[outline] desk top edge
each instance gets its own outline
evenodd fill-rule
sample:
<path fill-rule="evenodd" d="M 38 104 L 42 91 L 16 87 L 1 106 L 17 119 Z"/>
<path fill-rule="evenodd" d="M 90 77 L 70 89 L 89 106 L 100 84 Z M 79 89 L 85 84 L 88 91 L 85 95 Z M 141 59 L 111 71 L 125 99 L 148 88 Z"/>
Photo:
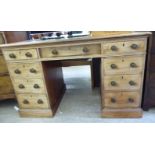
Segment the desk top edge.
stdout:
<path fill-rule="evenodd" d="M 105 39 L 118 38 L 125 37 L 140 36 L 148 36 L 152 34 L 152 33 L 148 31 L 149 32 L 134 32 L 123 34 L 116 35 L 106 36 L 93 37 L 91 36 L 80 37 L 74 38 L 65 39 L 45 40 L 28 40 L 20 42 L 11 43 L 7 44 L 4 44 L 0 45 L 0 48 L 15 47 L 22 46 L 37 45 L 41 44 L 60 43 L 67 43 L 79 41 L 89 41 L 98 40 Z"/>

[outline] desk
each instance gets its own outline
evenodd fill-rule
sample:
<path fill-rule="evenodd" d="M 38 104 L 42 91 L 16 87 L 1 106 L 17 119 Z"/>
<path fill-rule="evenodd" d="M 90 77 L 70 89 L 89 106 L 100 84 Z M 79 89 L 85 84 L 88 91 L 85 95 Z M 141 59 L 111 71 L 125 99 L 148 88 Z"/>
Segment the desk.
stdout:
<path fill-rule="evenodd" d="M 54 40 L 38 41 L 28 41 L 3 45 L 0 46 L 2 49 L 9 71 L 20 109 L 19 112 L 22 117 L 47 117 L 54 116 L 64 94 L 66 89 L 63 77 L 61 61 L 63 60 L 94 59 L 100 59 L 101 93 L 101 117 L 142 117 L 141 103 L 143 87 L 143 81 L 145 66 L 145 60 L 148 49 L 148 40 L 151 34 L 148 32 L 134 32 L 127 34 L 122 34 L 109 37 L 108 36 L 102 37 L 92 37 L 90 36 L 86 37 Z"/>

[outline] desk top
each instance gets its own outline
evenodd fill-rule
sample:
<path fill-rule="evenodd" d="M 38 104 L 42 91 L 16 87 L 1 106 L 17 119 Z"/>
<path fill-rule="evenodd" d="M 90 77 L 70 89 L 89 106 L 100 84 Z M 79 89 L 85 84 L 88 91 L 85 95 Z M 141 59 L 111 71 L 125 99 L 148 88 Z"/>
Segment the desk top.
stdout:
<path fill-rule="evenodd" d="M 149 32 L 134 32 L 123 34 L 114 35 L 106 36 L 108 35 L 104 36 L 96 37 L 89 36 L 81 37 L 67 38 L 46 40 L 29 40 L 20 42 L 5 44 L 0 45 L 0 48 L 10 47 L 27 46 L 32 45 L 36 46 L 42 44 L 44 45 L 49 44 L 55 44 L 60 43 L 58 44 L 67 43 L 72 43 L 78 41 L 92 41 L 104 39 L 119 38 L 124 37 L 141 36 L 147 36 L 152 34 L 152 33 L 148 31 Z"/>

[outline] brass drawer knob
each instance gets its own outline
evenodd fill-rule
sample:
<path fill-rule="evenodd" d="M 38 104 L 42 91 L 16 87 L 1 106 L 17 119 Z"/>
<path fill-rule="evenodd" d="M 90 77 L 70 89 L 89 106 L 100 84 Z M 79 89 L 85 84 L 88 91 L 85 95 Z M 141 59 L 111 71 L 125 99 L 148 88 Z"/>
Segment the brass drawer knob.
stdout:
<path fill-rule="evenodd" d="M 132 98 L 128 98 L 128 102 L 131 103 L 135 102 L 134 101 L 134 99 Z"/>
<path fill-rule="evenodd" d="M 138 45 L 136 44 L 132 44 L 130 47 L 133 49 L 138 49 Z"/>
<path fill-rule="evenodd" d="M 21 71 L 18 69 L 17 68 L 14 72 L 17 74 L 21 74 Z"/>
<path fill-rule="evenodd" d="M 37 73 L 37 71 L 33 68 L 31 68 L 30 71 L 32 73 Z"/>
<path fill-rule="evenodd" d="M 8 57 L 12 58 L 16 58 L 16 55 L 12 53 L 8 55 L 10 56 Z"/>
<path fill-rule="evenodd" d="M 113 51 L 117 51 L 118 50 L 117 46 L 113 45 L 112 47 L 111 45 L 111 50 Z"/>
<path fill-rule="evenodd" d="M 136 63 L 132 62 L 131 64 L 130 62 L 130 67 L 132 68 L 136 68 L 137 67 Z"/>
<path fill-rule="evenodd" d="M 111 64 L 111 68 L 114 69 L 118 68 L 117 67 L 117 65 L 115 64 Z"/>
<path fill-rule="evenodd" d="M 89 51 L 90 50 L 86 47 L 84 47 L 83 50 L 84 53 L 88 53 Z"/>
<path fill-rule="evenodd" d="M 118 84 L 114 81 L 111 81 L 111 86 L 116 86 Z"/>
<path fill-rule="evenodd" d="M 130 82 L 129 80 L 129 85 L 134 86 L 137 84 L 135 82 L 131 80 Z"/>
<path fill-rule="evenodd" d="M 33 84 L 35 85 L 33 86 L 36 90 L 37 89 L 41 87 L 37 84 Z"/>
<path fill-rule="evenodd" d="M 43 100 L 40 99 L 36 102 L 39 104 L 43 104 Z"/>
<path fill-rule="evenodd" d="M 55 49 L 53 49 L 52 52 L 53 55 L 58 55 L 58 51 Z"/>
<path fill-rule="evenodd" d="M 20 85 L 18 86 L 21 90 L 22 89 L 26 87 L 22 84 L 18 84 Z"/>
<path fill-rule="evenodd" d="M 29 102 L 26 98 L 23 102 L 25 104 L 29 104 Z"/>
<path fill-rule="evenodd" d="M 27 57 L 32 57 L 32 54 L 29 52 L 28 52 L 24 55 Z"/>
<path fill-rule="evenodd" d="M 116 103 L 116 99 L 115 98 L 111 98 L 111 102 L 114 103 Z"/>

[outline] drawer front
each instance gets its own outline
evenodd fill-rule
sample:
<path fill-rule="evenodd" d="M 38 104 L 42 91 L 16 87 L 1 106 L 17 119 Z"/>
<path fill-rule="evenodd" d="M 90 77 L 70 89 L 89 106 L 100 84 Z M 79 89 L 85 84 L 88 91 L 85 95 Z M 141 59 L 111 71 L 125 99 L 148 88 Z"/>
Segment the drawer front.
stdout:
<path fill-rule="evenodd" d="M 10 75 L 13 77 L 27 77 L 31 78 L 40 77 L 42 76 L 42 72 L 40 63 L 39 62 L 37 63 L 8 63 L 8 67 L 10 72 Z"/>
<path fill-rule="evenodd" d="M 15 92 L 14 91 L 11 80 L 9 76 L 0 76 L 0 94 L 7 94 Z"/>
<path fill-rule="evenodd" d="M 95 44 L 97 45 L 88 45 L 74 46 L 60 47 L 52 48 L 54 47 L 48 48 L 41 48 L 40 51 L 40 56 L 43 58 L 56 57 L 71 56 L 86 55 L 96 54 L 100 54 L 101 52 L 101 48 L 99 44 Z"/>
<path fill-rule="evenodd" d="M 132 108 L 139 107 L 140 105 L 140 93 L 138 92 L 111 92 L 109 93 L 104 93 L 104 105 L 103 105 L 104 107 L 113 108 Z"/>
<path fill-rule="evenodd" d="M 146 52 L 146 48 L 147 40 L 145 39 L 138 39 L 136 40 L 122 41 L 112 42 L 108 42 L 103 44 L 103 51 L 102 49 L 103 54 L 117 54 L 128 53 L 126 52 L 130 53 L 134 53 L 136 52 L 141 53 L 139 52 L 143 53 Z"/>
<path fill-rule="evenodd" d="M 14 87 L 17 93 L 44 93 L 45 91 L 44 83 L 42 79 L 27 79 L 29 80 L 23 79 L 13 79 L 14 83 L 13 81 Z"/>
<path fill-rule="evenodd" d="M 107 90 L 128 90 L 126 91 L 135 90 L 139 90 L 141 86 L 141 83 L 142 79 L 141 75 L 114 75 L 110 76 L 104 76 L 104 89 Z"/>
<path fill-rule="evenodd" d="M 103 64 L 104 74 L 124 74 L 124 73 L 128 74 L 132 74 L 136 73 L 134 74 L 142 73 L 144 67 L 145 57 L 146 56 L 128 56 L 124 57 L 118 57 L 106 58 L 103 60 Z"/>
<path fill-rule="evenodd" d="M 38 58 L 38 55 L 36 49 L 24 49 L 22 50 L 17 50 L 5 51 L 3 52 L 6 60 L 23 60 L 30 59 L 34 59 Z"/>
<path fill-rule="evenodd" d="M 48 99 L 47 101 L 47 96 L 42 94 L 37 95 L 33 94 L 34 95 L 24 94 L 17 94 L 17 96 L 19 103 L 18 101 L 20 108 L 22 108 L 31 109 L 36 108 L 40 109 L 49 108 Z"/>
<path fill-rule="evenodd" d="M 4 73 L 8 72 L 7 66 L 4 59 L 2 55 L 0 55 L 0 73 Z"/>

